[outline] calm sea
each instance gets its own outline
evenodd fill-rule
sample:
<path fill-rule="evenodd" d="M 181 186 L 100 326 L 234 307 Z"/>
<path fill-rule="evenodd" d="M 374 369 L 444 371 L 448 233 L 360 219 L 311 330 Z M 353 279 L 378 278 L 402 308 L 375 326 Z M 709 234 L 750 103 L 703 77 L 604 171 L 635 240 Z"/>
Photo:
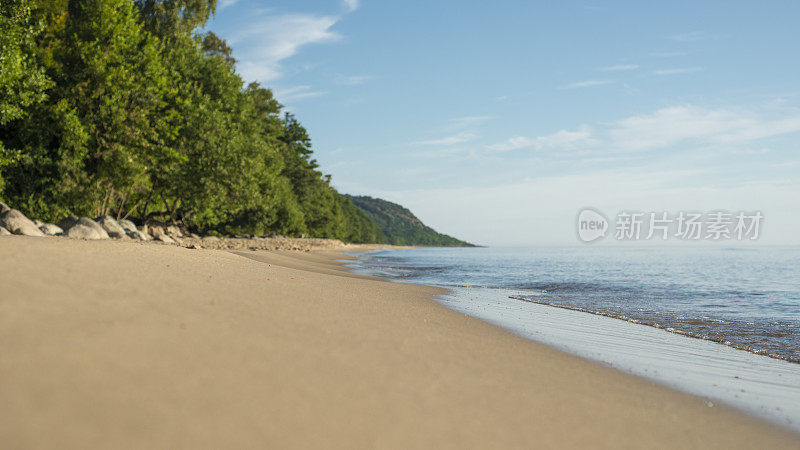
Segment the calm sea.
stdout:
<path fill-rule="evenodd" d="M 608 316 L 726 345 L 755 353 L 800 363 L 800 248 L 639 248 L 587 246 L 558 248 L 430 248 L 379 251 L 360 255 L 362 270 L 398 280 L 458 289 L 498 289 L 506 302 L 534 302 Z"/>

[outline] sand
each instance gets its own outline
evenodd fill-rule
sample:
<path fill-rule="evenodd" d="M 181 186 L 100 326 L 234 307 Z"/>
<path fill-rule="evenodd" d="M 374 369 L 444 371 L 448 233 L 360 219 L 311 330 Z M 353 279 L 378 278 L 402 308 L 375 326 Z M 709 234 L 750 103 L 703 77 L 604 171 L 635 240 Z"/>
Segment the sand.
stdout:
<path fill-rule="evenodd" d="M 800 448 L 799 436 L 723 406 L 708 407 L 704 401 L 521 338 L 473 318 L 449 310 L 429 299 L 441 291 L 424 286 L 402 285 L 350 274 L 334 261 L 344 257 L 332 252 L 231 252 L 136 243 L 0 236 L 0 441 L 4 448 L 661 448 Z"/>

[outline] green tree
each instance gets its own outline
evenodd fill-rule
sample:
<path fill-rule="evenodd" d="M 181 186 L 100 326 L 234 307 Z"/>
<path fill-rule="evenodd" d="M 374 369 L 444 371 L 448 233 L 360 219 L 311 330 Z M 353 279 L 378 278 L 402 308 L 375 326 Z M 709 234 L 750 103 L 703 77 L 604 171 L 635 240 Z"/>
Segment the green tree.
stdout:
<path fill-rule="evenodd" d="M 45 75 L 43 70 L 30 55 L 30 49 L 33 45 L 35 36 L 42 30 L 39 24 L 32 21 L 30 8 L 25 1 L 18 0 L 3 0 L 0 4 L 0 128 L 25 115 L 25 108 L 42 101 L 46 98 L 45 91 L 51 84 Z M 0 140 L 0 195 L 4 185 L 2 173 L 3 168 L 19 158 L 18 150 L 4 147 Z"/>

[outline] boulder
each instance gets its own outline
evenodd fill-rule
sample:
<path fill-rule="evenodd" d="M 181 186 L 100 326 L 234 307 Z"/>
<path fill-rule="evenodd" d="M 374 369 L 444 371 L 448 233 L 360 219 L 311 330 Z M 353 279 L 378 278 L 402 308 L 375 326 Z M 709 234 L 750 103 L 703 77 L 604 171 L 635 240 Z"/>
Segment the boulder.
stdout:
<path fill-rule="evenodd" d="M 95 220 L 108 234 L 111 238 L 118 239 L 127 239 L 128 237 L 124 228 L 112 217 L 108 215 L 100 216 L 95 219 Z"/>
<path fill-rule="evenodd" d="M 37 228 L 41 228 L 44 224 L 44 223 L 38 220 L 34 219 L 32 221 Z"/>
<path fill-rule="evenodd" d="M 138 231 L 135 224 L 131 221 L 127 219 L 121 219 L 117 221 L 120 226 L 127 232 L 133 232 Z"/>
<path fill-rule="evenodd" d="M 0 225 L 12 233 L 17 235 L 40 236 L 44 236 L 44 233 L 31 221 L 23 214 L 19 211 L 14 209 L 10 209 L 0 215 Z"/>
<path fill-rule="evenodd" d="M 167 235 L 163 233 L 156 235 L 154 235 L 153 239 L 159 241 L 170 244 L 173 244 L 177 242 L 174 239 Z"/>
<path fill-rule="evenodd" d="M 126 231 L 126 234 L 131 238 L 137 240 L 146 241 L 150 239 L 150 236 L 138 230 L 133 230 L 135 231 Z"/>
<path fill-rule="evenodd" d="M 202 238 L 203 241 L 210 242 L 219 242 L 220 240 L 218 237 L 214 236 L 206 236 Z"/>
<path fill-rule="evenodd" d="M 50 236 L 63 234 L 63 230 L 59 227 L 56 224 L 45 223 L 38 227 L 44 234 Z"/>
<path fill-rule="evenodd" d="M 2 227 L 0 227 L 0 236 L 11 235 L 11 233 L 6 229 Z"/>
<path fill-rule="evenodd" d="M 166 227 L 166 233 L 172 237 L 183 237 L 183 235 L 180 229 L 176 226 L 173 225 L 171 226 Z"/>
<path fill-rule="evenodd" d="M 156 237 L 160 235 L 164 235 L 165 234 L 164 230 L 161 226 L 155 225 L 151 225 L 147 226 L 146 224 L 147 229 L 149 230 L 149 234 L 155 238 Z"/>
<path fill-rule="evenodd" d="M 71 238 L 82 239 L 88 239 L 92 240 L 97 239 L 109 239 L 109 235 L 104 228 L 89 218 L 83 217 L 78 217 L 74 215 L 71 215 L 57 224 L 64 230 L 64 235 L 65 235 Z"/>
<path fill-rule="evenodd" d="M 4 203 L 0 201 L 0 214 L 2 214 L 10 210 L 12 208 L 10 208 Z"/>

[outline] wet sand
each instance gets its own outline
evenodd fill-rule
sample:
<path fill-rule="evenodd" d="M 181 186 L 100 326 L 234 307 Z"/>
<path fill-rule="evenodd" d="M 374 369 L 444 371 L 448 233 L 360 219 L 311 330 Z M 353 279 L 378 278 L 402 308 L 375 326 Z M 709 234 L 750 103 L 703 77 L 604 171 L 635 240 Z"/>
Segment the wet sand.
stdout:
<path fill-rule="evenodd" d="M 518 448 L 631 448 L 654 447 L 697 448 L 800 448 L 800 438 L 795 434 L 723 406 L 708 407 L 704 401 L 527 340 L 429 300 L 440 290 L 423 286 L 396 284 L 348 273 L 336 260 L 345 257 L 333 252 L 230 252 L 136 243 L 0 236 L 0 440 L 6 448 Z"/>

